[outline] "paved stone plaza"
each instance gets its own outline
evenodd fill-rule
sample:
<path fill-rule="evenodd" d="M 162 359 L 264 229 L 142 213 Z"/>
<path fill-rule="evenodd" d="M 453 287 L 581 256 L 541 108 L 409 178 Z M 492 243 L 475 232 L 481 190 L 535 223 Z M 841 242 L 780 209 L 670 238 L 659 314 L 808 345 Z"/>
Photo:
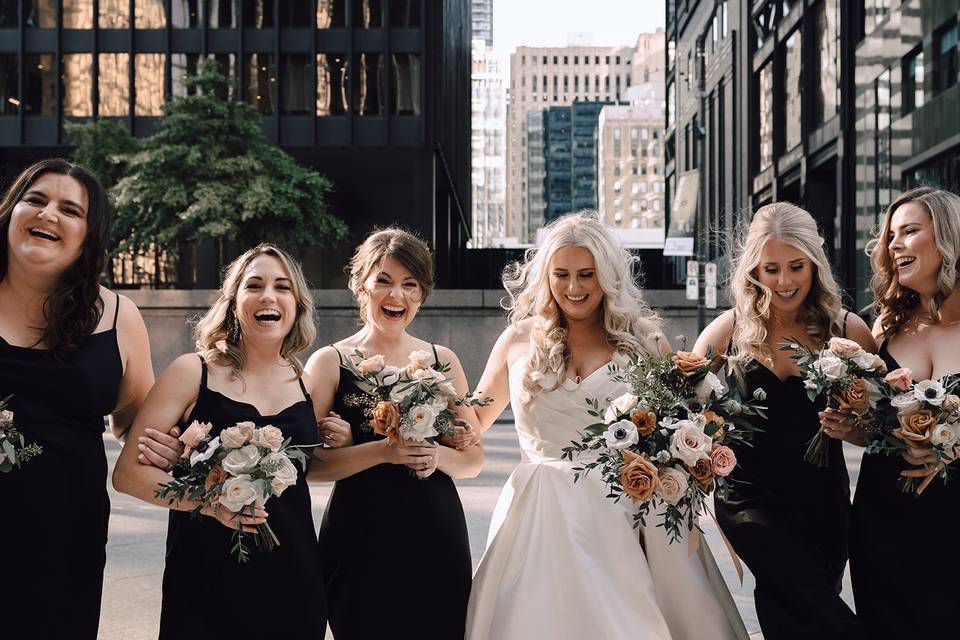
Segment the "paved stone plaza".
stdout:
<path fill-rule="evenodd" d="M 100 634 L 100 640 L 154 640 L 157 636 L 167 512 L 127 496 L 115 493 L 111 490 L 112 506 Z M 500 489 L 519 459 L 517 439 L 511 423 L 498 423 L 485 436 L 486 459 L 483 471 L 477 479 L 457 482 L 469 528 L 474 566 L 478 563 L 483 552 L 489 523 Z M 721 568 L 750 633 L 759 632 L 751 595 L 753 584 L 752 576 L 746 574 L 743 586 L 739 585 L 729 556 L 711 520 L 701 522 L 714 555 Z M 318 525 L 330 490 L 330 485 L 312 486 L 315 521 Z M 861 449 L 849 446 L 845 450 L 852 483 L 856 482 Z M 121 446 L 110 436 L 104 436 L 111 469 Z M 851 602 L 848 579 L 845 583 L 844 596 Z"/>

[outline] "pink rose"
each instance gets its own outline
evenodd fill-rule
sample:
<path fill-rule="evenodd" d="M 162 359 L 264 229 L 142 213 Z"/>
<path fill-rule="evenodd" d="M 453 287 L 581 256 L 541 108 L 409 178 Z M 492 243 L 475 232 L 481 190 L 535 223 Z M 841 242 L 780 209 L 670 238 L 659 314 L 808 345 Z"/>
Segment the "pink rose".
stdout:
<path fill-rule="evenodd" d="M 363 375 L 380 372 L 386 365 L 385 358 L 382 354 L 378 354 L 365 359 L 358 364 L 357 365 L 357 370 Z"/>
<path fill-rule="evenodd" d="M 410 363 L 414 369 L 425 369 L 433 364 L 433 356 L 428 352 L 421 350 L 417 350 L 410 353 L 409 358 Z"/>
<path fill-rule="evenodd" d="M 828 348 L 837 355 L 842 357 L 851 358 L 859 354 L 863 349 L 858 343 L 852 340 L 840 337 L 832 337 L 828 343 Z"/>
<path fill-rule="evenodd" d="M 912 384 L 912 371 L 907 368 L 899 368 L 888 373 L 884 378 L 884 382 L 896 389 L 901 390 L 907 390 Z"/>
<path fill-rule="evenodd" d="M 726 477 L 732 472 L 737 463 L 736 457 L 733 451 L 728 447 L 724 445 L 717 445 L 715 444 L 711 450 L 710 457 L 714 475 L 720 477 Z"/>
<path fill-rule="evenodd" d="M 184 443 L 185 447 L 184 456 L 188 456 L 191 450 L 195 449 L 199 444 L 207 439 L 212 427 L 212 423 L 201 423 L 195 420 L 189 426 L 179 438 L 180 441 Z"/>

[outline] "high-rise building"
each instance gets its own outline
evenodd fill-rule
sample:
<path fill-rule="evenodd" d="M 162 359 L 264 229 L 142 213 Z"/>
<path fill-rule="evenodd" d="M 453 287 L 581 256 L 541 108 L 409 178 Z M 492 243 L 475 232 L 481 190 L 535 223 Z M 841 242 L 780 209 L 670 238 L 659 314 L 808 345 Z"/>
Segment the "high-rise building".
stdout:
<path fill-rule="evenodd" d="M 493 0 L 469 0 L 470 4 L 472 31 L 472 40 L 481 39 L 488 48 L 493 46 Z"/>
<path fill-rule="evenodd" d="M 616 228 L 664 228 L 663 135 L 665 121 L 663 84 L 646 83 L 632 86 L 626 93 L 628 104 L 604 106 L 600 114 L 597 135 L 598 211 L 605 225 Z"/>
<path fill-rule="evenodd" d="M 505 173 L 506 95 L 499 61 L 483 40 L 474 40 L 472 44 L 471 102 L 472 106 L 471 138 L 472 160 L 472 215 L 473 233 L 471 244 L 472 248 L 482 248 L 490 246 L 491 238 L 505 236 Z"/>
<path fill-rule="evenodd" d="M 611 47 L 577 46 L 543 48 L 520 47 L 511 55 L 510 94 L 507 111 L 507 235 L 530 243 L 544 220 L 538 216 L 538 208 L 530 196 L 531 184 L 542 178 L 527 174 L 532 162 L 528 150 L 529 141 L 537 137 L 528 135 L 528 114 L 547 110 L 556 106 L 571 106 L 576 102 L 622 102 L 625 90 L 639 78 L 662 78 L 664 65 L 663 44 L 664 32 L 641 35 L 636 47 Z M 653 45 L 660 41 L 659 50 Z"/>

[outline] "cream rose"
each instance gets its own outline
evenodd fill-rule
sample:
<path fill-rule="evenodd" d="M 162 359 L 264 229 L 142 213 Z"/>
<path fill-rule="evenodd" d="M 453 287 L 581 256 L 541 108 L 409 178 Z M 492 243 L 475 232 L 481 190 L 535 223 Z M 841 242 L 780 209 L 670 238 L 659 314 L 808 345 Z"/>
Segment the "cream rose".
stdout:
<path fill-rule="evenodd" d="M 672 434 L 669 446 L 670 453 L 676 458 L 681 460 L 689 467 L 695 466 L 698 459 L 709 458 L 711 449 L 712 439 L 704 433 L 701 428 L 691 423 L 680 427 Z M 690 421 L 679 421 L 685 423 Z"/>
<path fill-rule="evenodd" d="M 417 350 L 410 353 L 409 357 L 409 361 L 413 368 L 418 369 L 425 369 L 431 366 L 434 361 L 432 354 L 423 350 Z"/>
<path fill-rule="evenodd" d="M 832 337 L 828 342 L 828 349 L 839 357 L 853 358 L 864 352 L 861 346 L 856 342 L 852 340 L 840 337 Z"/>
<path fill-rule="evenodd" d="M 830 381 L 834 381 L 843 377 L 847 372 L 847 366 L 839 357 L 833 356 L 821 356 L 810 366 L 817 371 Z"/>
<path fill-rule="evenodd" d="M 274 496 L 279 496 L 285 488 L 296 484 L 298 477 L 298 472 L 296 467 L 284 454 L 273 452 L 264 457 L 262 465 L 268 465 L 274 469 L 271 474 L 271 478 L 270 483 L 272 492 Z"/>
<path fill-rule="evenodd" d="M 733 471 L 736 466 L 737 461 L 733 450 L 724 445 L 714 445 L 710 453 L 710 458 L 714 475 L 720 477 L 726 477 Z"/>
<path fill-rule="evenodd" d="M 658 496 L 671 505 L 675 505 L 681 501 L 686 493 L 688 482 L 688 474 L 674 467 L 666 467 L 659 470 L 659 487 L 657 491 Z"/>
<path fill-rule="evenodd" d="M 223 446 L 228 449 L 238 449 L 249 443 L 249 440 L 246 433 L 237 425 L 222 430 L 220 436 Z"/>
<path fill-rule="evenodd" d="M 719 377 L 709 371 L 704 378 L 697 385 L 694 390 L 694 393 L 701 402 L 706 400 L 713 392 L 718 397 L 723 395 L 727 391 Z"/>
<path fill-rule="evenodd" d="M 943 424 L 937 424 L 930 432 L 930 443 L 933 445 L 941 445 L 945 447 L 952 447 L 957 440 L 957 434 L 949 425 Z"/>
<path fill-rule="evenodd" d="M 647 502 L 658 488 L 658 471 L 655 465 L 645 458 L 626 450 L 623 454 L 624 463 L 620 470 L 620 480 L 624 493 L 637 502 Z"/>
<path fill-rule="evenodd" d="M 945 397 L 941 407 L 944 411 L 955 413 L 960 411 L 960 399 L 957 395 L 951 394 L 945 395 Z"/>
<path fill-rule="evenodd" d="M 245 474 L 229 478 L 224 483 L 218 500 L 220 504 L 232 512 L 240 512 L 242 508 L 251 504 L 262 498 L 261 493 L 256 483 L 252 481 L 251 476 Z"/>
<path fill-rule="evenodd" d="M 387 365 L 374 375 L 378 384 L 381 386 L 387 387 L 395 385 L 400 379 L 403 372 L 401 368 L 391 365 Z"/>
<path fill-rule="evenodd" d="M 256 445 L 250 444 L 237 449 L 233 449 L 225 455 L 221 462 L 224 469 L 228 474 L 236 476 L 253 471 L 261 459 L 261 455 Z"/>
<path fill-rule="evenodd" d="M 276 427 L 271 425 L 267 425 L 254 431 L 252 442 L 258 446 L 271 449 L 273 451 L 279 450 L 283 443 L 284 439 L 282 431 Z"/>
<path fill-rule="evenodd" d="M 407 413 L 407 423 L 401 425 L 400 432 L 403 437 L 408 440 L 423 442 L 428 438 L 438 435 L 438 433 L 434 426 L 437 417 L 439 413 L 433 405 L 425 404 L 413 406 Z"/>
<path fill-rule="evenodd" d="M 363 360 L 355 366 L 359 372 L 364 375 L 380 372 L 385 366 L 385 358 L 382 354 L 378 354 Z"/>
<path fill-rule="evenodd" d="M 629 393 L 625 393 L 613 400 L 612 405 L 620 415 L 627 414 L 637 405 L 639 398 L 635 395 Z"/>
<path fill-rule="evenodd" d="M 908 414 L 920 409 L 923 403 L 917 400 L 915 396 L 911 391 L 907 391 L 891 398 L 890 402 L 892 407 L 898 410 L 898 414 Z"/>
<path fill-rule="evenodd" d="M 862 369 L 868 371 L 879 370 L 878 363 L 882 365 L 883 363 L 882 359 L 875 354 L 866 351 L 862 351 L 851 358 L 852 362 Z"/>
<path fill-rule="evenodd" d="M 886 374 L 883 380 L 885 383 L 896 389 L 903 391 L 909 389 L 912 384 L 912 373 L 910 369 L 901 367 Z"/>

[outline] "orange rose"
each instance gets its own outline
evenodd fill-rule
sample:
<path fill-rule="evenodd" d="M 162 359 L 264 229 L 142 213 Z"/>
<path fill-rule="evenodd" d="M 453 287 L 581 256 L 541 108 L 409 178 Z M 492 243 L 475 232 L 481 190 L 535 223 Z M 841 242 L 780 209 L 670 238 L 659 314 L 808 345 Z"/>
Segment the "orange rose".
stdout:
<path fill-rule="evenodd" d="M 372 410 L 370 424 L 371 428 L 379 435 L 389 438 L 395 437 L 400 424 L 400 418 L 399 409 L 396 403 L 391 401 L 380 401 Z"/>
<path fill-rule="evenodd" d="M 714 423 L 719 427 L 721 427 L 724 425 L 724 421 L 723 417 L 710 410 L 702 412 L 707 424 Z"/>
<path fill-rule="evenodd" d="M 645 411 L 634 411 L 630 417 L 631 420 L 636 427 L 639 435 L 644 436 L 650 435 L 655 429 L 657 425 L 657 416 L 653 412 Z"/>
<path fill-rule="evenodd" d="M 624 492 L 632 499 L 637 502 L 647 502 L 657 489 L 659 485 L 658 472 L 656 466 L 647 459 L 625 449 L 624 454 L 624 463 L 620 471 L 620 479 Z"/>
<path fill-rule="evenodd" d="M 688 376 L 695 374 L 701 369 L 709 365 L 710 361 L 704 357 L 694 353 L 685 351 L 678 351 L 672 357 L 672 362 L 680 371 L 683 375 Z"/>
<path fill-rule="evenodd" d="M 869 400 L 867 388 L 863 379 L 857 377 L 849 387 L 834 396 L 838 403 L 840 409 L 852 411 L 858 414 L 865 412 L 869 407 Z"/>
<path fill-rule="evenodd" d="M 960 397 L 954 394 L 949 394 L 945 396 L 942 406 L 943 410 L 951 412 L 955 412 L 960 411 Z"/>
<path fill-rule="evenodd" d="M 226 478 L 226 474 L 221 465 L 217 464 L 209 471 L 205 481 L 205 490 L 208 491 L 216 484 L 222 484 Z"/>
<path fill-rule="evenodd" d="M 699 459 L 694 466 L 690 470 L 691 475 L 700 486 L 706 490 L 712 488 L 713 479 L 714 475 L 711 461 L 707 459 Z"/>
<path fill-rule="evenodd" d="M 903 415 L 898 417 L 901 427 L 892 431 L 893 435 L 904 441 L 906 445 L 912 449 L 921 449 L 928 448 L 929 436 L 930 430 L 936 425 L 936 421 L 933 416 L 931 410 L 920 410 L 915 412 Z"/>

